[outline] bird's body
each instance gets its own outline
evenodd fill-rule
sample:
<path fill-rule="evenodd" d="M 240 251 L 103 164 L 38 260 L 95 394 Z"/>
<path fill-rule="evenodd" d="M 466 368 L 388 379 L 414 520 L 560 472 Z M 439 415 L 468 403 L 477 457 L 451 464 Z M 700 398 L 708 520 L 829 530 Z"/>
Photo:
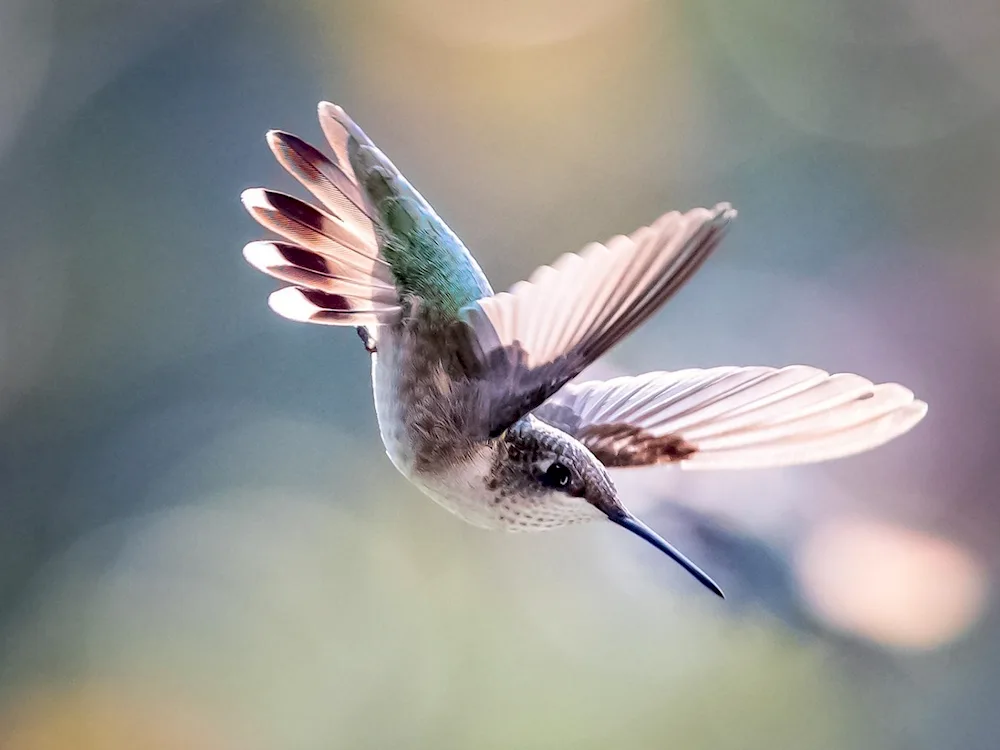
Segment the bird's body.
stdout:
<path fill-rule="evenodd" d="M 396 324 L 384 327 L 379 333 L 377 352 L 372 353 L 372 375 L 375 406 L 381 435 L 388 456 L 399 471 L 444 507 L 477 526 L 495 528 L 494 506 L 487 497 L 486 477 L 491 468 L 494 449 L 491 442 L 470 440 L 462 424 L 463 414 L 447 349 L 438 345 L 441 326 L 425 320 L 419 312 L 407 325 Z"/>
<path fill-rule="evenodd" d="M 578 441 L 528 414 L 517 421 L 504 436 L 475 439 L 468 423 L 477 396 L 475 387 L 464 377 L 461 362 L 449 344 L 449 323 L 434 309 L 417 305 L 406 320 L 379 328 L 377 350 L 372 353 L 372 375 L 374 399 L 381 436 L 390 460 L 403 475 L 445 508 L 475 526 L 486 529 L 516 531 L 542 530 L 595 517 L 596 510 L 587 503 L 565 503 L 517 493 L 503 470 L 513 461 L 510 437 L 527 433 L 547 442 L 565 441 L 576 444 L 581 452 L 588 452 Z"/>
<path fill-rule="evenodd" d="M 282 193 L 260 189 L 245 190 L 243 201 L 255 219 L 287 240 L 250 243 L 243 252 L 253 266 L 292 285 L 271 295 L 271 308 L 292 320 L 357 327 L 371 355 L 374 398 L 382 440 L 396 469 L 444 507 L 477 527 L 512 531 L 544 529 L 606 518 L 640 535 L 671 556 L 718 594 L 718 587 L 680 553 L 638 521 L 621 504 L 607 468 L 673 463 L 685 468 L 734 468 L 802 463 L 848 455 L 879 445 L 909 429 L 924 416 L 926 406 L 897 384 L 876 385 L 856 375 L 831 375 L 811 367 L 734 367 L 654 373 L 602 382 L 570 383 L 581 371 L 655 312 L 686 281 L 717 246 L 735 213 L 728 205 L 665 215 L 649 226 L 564 256 L 503 294 L 495 294 L 470 252 L 385 156 L 340 108 L 323 102 L 319 119 L 335 156 L 331 159 L 291 134 L 272 131 L 267 139 L 278 160 L 324 204 L 321 209 Z"/>

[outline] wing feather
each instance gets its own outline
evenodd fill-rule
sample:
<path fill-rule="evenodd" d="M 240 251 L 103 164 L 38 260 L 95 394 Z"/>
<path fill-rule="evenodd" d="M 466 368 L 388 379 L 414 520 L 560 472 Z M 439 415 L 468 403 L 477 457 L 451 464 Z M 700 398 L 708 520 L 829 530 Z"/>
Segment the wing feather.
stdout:
<path fill-rule="evenodd" d="M 482 380 L 484 431 L 494 435 L 541 403 L 648 318 L 690 278 L 720 242 L 736 213 L 727 203 L 711 209 L 698 208 L 683 214 L 673 211 L 628 236 L 617 235 L 604 244 L 592 243 L 578 253 L 566 254 L 550 265 L 540 267 L 525 281 L 516 283 L 509 291 L 483 298 L 463 309 L 462 314 L 471 331 L 480 366 L 476 376 Z"/>
<path fill-rule="evenodd" d="M 686 469 L 753 468 L 815 462 L 846 456 L 874 448 L 908 431 L 923 418 L 928 407 L 908 389 L 896 383 L 877 384 L 855 374 L 831 374 L 813 367 L 793 366 L 778 369 L 765 367 L 728 367 L 662 372 L 568 385 L 534 412 L 537 417 L 579 438 L 608 466 L 635 466 L 676 461 Z"/>

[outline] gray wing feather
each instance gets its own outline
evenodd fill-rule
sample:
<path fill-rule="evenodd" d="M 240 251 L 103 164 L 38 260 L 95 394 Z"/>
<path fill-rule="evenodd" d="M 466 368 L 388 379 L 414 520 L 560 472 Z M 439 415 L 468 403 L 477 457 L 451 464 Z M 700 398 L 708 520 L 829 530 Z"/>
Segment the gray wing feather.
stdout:
<path fill-rule="evenodd" d="M 689 279 L 721 241 L 736 212 L 726 203 L 711 209 L 695 209 L 683 214 L 673 211 L 627 237 L 619 235 L 604 244 L 591 243 L 578 254 L 565 254 L 551 266 L 540 267 L 530 278 L 515 285 L 510 291 L 481 299 L 461 311 L 464 322 L 469 327 L 476 366 L 474 374 L 481 384 L 482 432 L 494 436 L 538 406 L 647 319 Z"/>
<path fill-rule="evenodd" d="M 636 466 L 675 462 L 688 469 L 758 468 L 817 462 L 847 456 L 877 447 L 908 431 L 924 417 L 928 405 L 914 398 L 913 392 L 895 383 L 876 384 L 858 375 L 844 373 L 832 375 L 812 367 L 794 366 L 778 369 L 766 367 L 726 367 L 663 372 L 569 385 L 533 412 L 536 416 L 581 440 L 607 467 Z"/>

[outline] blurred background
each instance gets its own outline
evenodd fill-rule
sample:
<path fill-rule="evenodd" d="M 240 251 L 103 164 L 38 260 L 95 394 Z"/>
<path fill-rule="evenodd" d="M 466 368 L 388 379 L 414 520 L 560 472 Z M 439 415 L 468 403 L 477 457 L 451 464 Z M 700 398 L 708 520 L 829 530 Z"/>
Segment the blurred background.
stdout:
<path fill-rule="evenodd" d="M 629 748 L 852 750 L 994 749 L 1000 728 L 1000 616 L 993 587 L 1000 568 L 1000 55 L 1000 10 L 994 0 L 773 0 L 769 2 L 628 0 L 311 0 L 0 0 L 0 749 Z M 314 106 L 323 98 L 344 105 L 467 243 L 499 290 L 561 253 L 639 226 L 666 210 L 732 201 L 741 216 L 721 249 L 671 305 L 598 365 L 601 374 L 726 364 L 807 364 L 904 383 L 931 404 L 928 418 L 910 434 L 873 453 L 813 467 L 710 475 L 639 469 L 616 477 L 628 504 L 719 579 L 731 599 L 719 603 L 656 551 L 610 525 L 523 536 L 481 533 L 440 510 L 395 472 L 382 452 L 371 403 L 368 358 L 352 330 L 295 325 L 272 315 L 264 300 L 275 285 L 243 262 L 241 246 L 264 235 L 241 209 L 239 192 L 257 184 L 303 193 L 273 162 L 262 135 L 278 127 L 322 143 Z"/>

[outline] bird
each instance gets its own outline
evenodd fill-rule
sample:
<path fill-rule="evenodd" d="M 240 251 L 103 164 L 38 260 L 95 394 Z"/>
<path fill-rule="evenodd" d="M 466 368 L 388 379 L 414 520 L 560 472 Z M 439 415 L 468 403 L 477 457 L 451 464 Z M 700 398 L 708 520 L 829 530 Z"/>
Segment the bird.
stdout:
<path fill-rule="evenodd" d="M 719 597 L 725 594 L 709 575 L 624 507 L 610 472 L 632 467 L 666 465 L 693 470 L 789 466 L 843 457 L 877 447 L 907 432 L 924 417 L 928 406 L 904 386 L 806 366 L 725 366 L 580 381 L 583 371 L 657 312 L 705 262 L 727 233 L 737 213 L 728 203 L 665 213 L 646 226 L 564 254 L 505 291 L 496 294 L 473 255 L 424 198 L 342 108 L 325 100 L 318 105 L 319 124 L 329 147 L 326 153 L 287 131 L 269 130 L 265 138 L 276 160 L 312 195 L 313 203 L 273 189 L 245 189 L 240 200 L 254 220 L 278 238 L 249 242 L 242 253 L 251 266 L 285 284 L 267 298 L 272 311 L 291 321 L 356 328 L 371 359 L 373 397 L 380 435 L 390 462 L 417 488 L 467 523 L 489 530 L 538 531 L 593 521 L 609 521 L 653 544 Z"/>

